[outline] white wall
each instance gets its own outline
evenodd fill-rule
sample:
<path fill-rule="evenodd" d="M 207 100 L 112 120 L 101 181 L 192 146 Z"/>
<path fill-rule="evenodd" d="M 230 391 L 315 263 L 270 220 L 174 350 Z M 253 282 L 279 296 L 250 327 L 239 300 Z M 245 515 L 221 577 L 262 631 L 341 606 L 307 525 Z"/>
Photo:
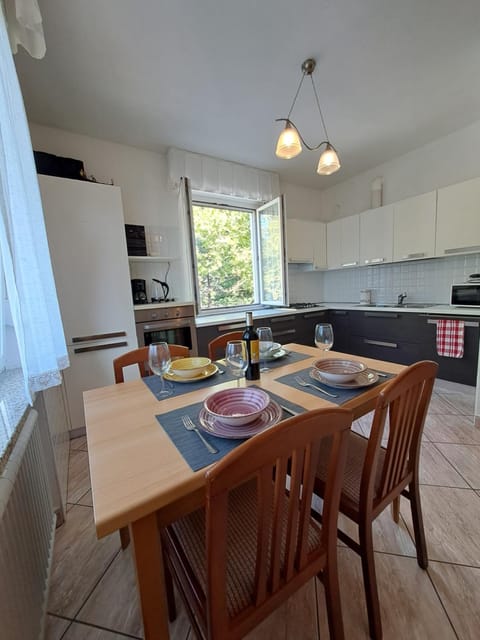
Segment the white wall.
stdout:
<path fill-rule="evenodd" d="M 287 182 L 282 181 L 280 187 L 285 199 L 285 204 L 286 214 L 288 218 L 295 218 L 313 220 L 320 220 L 322 209 L 322 191 L 295 185 Z"/>
<path fill-rule="evenodd" d="M 479 151 L 480 147 L 480 120 L 472 125 L 372 169 L 344 182 L 322 191 L 322 208 L 321 219 L 326 221 L 360 212 L 370 208 L 370 190 L 372 181 L 377 177 L 383 177 L 383 204 L 388 204 L 414 195 L 418 195 L 447 185 L 463 181 L 480 175 Z"/>

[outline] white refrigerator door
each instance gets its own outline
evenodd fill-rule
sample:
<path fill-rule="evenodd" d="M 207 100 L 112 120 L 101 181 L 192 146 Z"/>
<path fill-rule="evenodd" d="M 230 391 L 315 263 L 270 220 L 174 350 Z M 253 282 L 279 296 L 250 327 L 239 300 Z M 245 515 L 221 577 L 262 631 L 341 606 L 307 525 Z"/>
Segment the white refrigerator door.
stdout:
<path fill-rule="evenodd" d="M 113 383 L 113 358 L 138 346 L 135 325 L 120 187 L 40 175 L 39 181 L 52 263 L 66 340 L 70 350 L 70 367 L 64 374 L 72 430 L 84 425 L 82 394 L 84 390 Z M 115 342 L 127 343 L 123 346 L 76 354 L 72 350 L 88 346 Z"/>

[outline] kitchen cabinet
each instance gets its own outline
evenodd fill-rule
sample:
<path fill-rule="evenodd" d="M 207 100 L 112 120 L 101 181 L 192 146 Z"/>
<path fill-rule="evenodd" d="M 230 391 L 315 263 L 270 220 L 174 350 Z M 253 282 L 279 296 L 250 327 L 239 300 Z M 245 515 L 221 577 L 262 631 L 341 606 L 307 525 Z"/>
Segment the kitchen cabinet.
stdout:
<path fill-rule="evenodd" d="M 302 263 L 311 264 L 313 269 L 321 269 L 326 268 L 327 264 L 326 255 L 326 224 L 318 221 L 314 221 L 297 219 L 287 219 L 287 255 L 289 263 Z"/>
<path fill-rule="evenodd" d="M 346 267 L 358 266 L 360 257 L 359 234 L 359 224 L 360 216 L 356 214 L 327 223 L 327 264 L 329 269 L 334 269 Z"/>
<path fill-rule="evenodd" d="M 455 184 L 439 189 L 437 193 L 437 218 L 435 255 L 440 256 L 473 252 L 480 252 L 480 177 L 463 182 Z"/>
<path fill-rule="evenodd" d="M 360 220 L 359 224 L 360 232 L 360 265 L 377 264 L 391 262 L 393 258 L 393 223 L 394 209 L 393 205 L 388 205 L 365 211 L 360 214 Z"/>
<path fill-rule="evenodd" d="M 435 236 L 437 192 L 433 191 L 393 203 L 394 217 L 393 237 L 394 241 L 393 252 L 393 261 L 400 261 L 433 257 L 435 253 Z"/>
<path fill-rule="evenodd" d="M 55 281 L 70 361 L 70 367 L 64 371 L 66 400 L 72 431 L 85 426 L 82 391 L 114 383 L 112 359 L 126 351 L 137 347 L 137 342 L 131 292 L 121 193 L 119 187 L 40 175 L 39 181 L 47 234 Z"/>
<path fill-rule="evenodd" d="M 328 321 L 333 327 L 334 338 L 333 351 L 345 353 L 349 353 L 350 338 L 350 312 L 347 310 L 340 310 L 330 309 L 328 315 Z"/>

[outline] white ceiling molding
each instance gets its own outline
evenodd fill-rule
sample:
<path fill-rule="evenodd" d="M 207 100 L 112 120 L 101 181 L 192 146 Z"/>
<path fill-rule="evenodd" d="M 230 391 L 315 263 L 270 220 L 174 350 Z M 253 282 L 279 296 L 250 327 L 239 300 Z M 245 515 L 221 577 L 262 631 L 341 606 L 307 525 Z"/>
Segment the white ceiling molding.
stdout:
<path fill-rule="evenodd" d="M 169 180 L 169 186 L 174 189 L 178 189 L 181 177 L 189 177 L 192 190 L 226 195 L 258 201 L 267 201 L 279 195 L 280 188 L 278 174 L 257 169 L 247 166 L 173 148 L 170 148 L 167 153 Z"/>
<path fill-rule="evenodd" d="M 21 45 L 34 58 L 41 59 L 45 56 L 46 50 L 46 46 L 42 22 L 42 18 L 37 0 L 3 0 L 5 17 L 10 44 L 13 53 L 16 54 L 18 49 L 17 45 Z"/>

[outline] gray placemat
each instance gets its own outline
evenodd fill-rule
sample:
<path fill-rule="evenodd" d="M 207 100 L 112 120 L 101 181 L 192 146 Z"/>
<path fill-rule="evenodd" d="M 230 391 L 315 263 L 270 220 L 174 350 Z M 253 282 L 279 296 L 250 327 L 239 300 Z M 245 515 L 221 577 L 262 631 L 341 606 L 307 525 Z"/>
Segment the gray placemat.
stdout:
<path fill-rule="evenodd" d="M 276 359 L 266 361 L 266 366 L 270 369 L 274 369 L 286 365 L 301 361 L 312 357 L 313 356 L 293 351 L 288 351 L 287 355 L 283 357 Z M 261 360 L 260 362 L 261 366 L 265 363 Z"/>
<path fill-rule="evenodd" d="M 340 405 L 363 393 L 369 389 L 378 385 L 384 382 L 388 379 L 395 377 L 395 374 L 390 374 L 386 372 L 379 372 L 385 374 L 386 377 L 380 377 L 376 383 L 367 387 L 362 387 L 355 389 L 340 389 L 331 387 L 312 379 L 309 374 L 311 367 L 299 371 L 292 374 L 285 375 L 275 379 L 276 381 L 291 387 L 305 392 L 333 403 Z M 295 376 L 299 376 L 307 382 L 319 387 L 320 388 L 337 397 L 330 397 L 325 394 L 310 387 L 301 387 L 295 380 Z"/>
<path fill-rule="evenodd" d="M 234 440 L 216 437 L 204 431 L 199 427 L 203 435 L 212 445 L 218 449 L 218 453 L 212 455 L 202 443 L 196 433 L 185 429 L 182 422 L 182 416 L 187 415 L 199 426 L 198 415 L 204 403 L 196 403 L 155 417 L 192 470 L 196 471 L 222 459 L 225 455 L 245 441 L 244 439 Z M 292 403 L 275 394 L 269 392 L 269 396 L 280 404 L 302 414 L 306 409 L 297 404 Z M 283 411 L 283 418 L 292 417 L 289 413 Z"/>

